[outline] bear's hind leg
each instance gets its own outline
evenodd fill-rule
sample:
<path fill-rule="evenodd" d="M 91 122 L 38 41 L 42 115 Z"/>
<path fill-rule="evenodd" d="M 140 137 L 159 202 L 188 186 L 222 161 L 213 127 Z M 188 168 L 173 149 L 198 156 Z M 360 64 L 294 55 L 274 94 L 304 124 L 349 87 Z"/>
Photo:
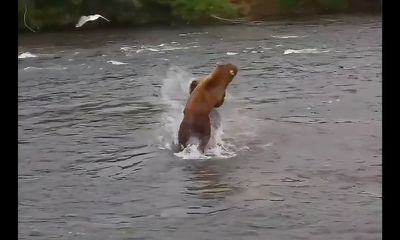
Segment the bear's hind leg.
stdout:
<path fill-rule="evenodd" d="M 190 137 L 189 129 L 189 125 L 183 121 L 182 122 L 180 125 L 179 131 L 178 134 L 178 141 L 180 149 L 181 150 L 183 150 L 183 148 L 186 148 L 188 142 Z"/>
<path fill-rule="evenodd" d="M 200 141 L 199 150 L 204 153 L 205 151 L 205 149 L 210 139 L 211 133 L 211 125 L 209 120 L 208 120 L 206 125 L 205 123 L 203 127 L 202 126 L 202 130 L 199 139 L 200 137 Z"/>

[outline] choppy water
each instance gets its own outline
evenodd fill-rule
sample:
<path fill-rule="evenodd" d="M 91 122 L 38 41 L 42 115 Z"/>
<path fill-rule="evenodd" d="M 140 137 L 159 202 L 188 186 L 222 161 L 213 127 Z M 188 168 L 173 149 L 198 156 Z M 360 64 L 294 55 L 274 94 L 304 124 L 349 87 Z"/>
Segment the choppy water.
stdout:
<path fill-rule="evenodd" d="M 382 31 L 380 17 L 330 17 L 302 22 L 278 23 L 256 26 L 225 26 L 190 29 L 168 29 L 130 30 L 66 33 L 19 36 L 19 164 L 19 239 L 327 239 L 381 239 L 382 222 L 381 173 L 381 69 Z M 182 114 L 181 104 L 186 98 L 189 79 L 209 74 L 216 62 L 233 62 L 241 70 L 229 88 L 227 98 L 220 110 L 223 128 L 217 140 L 224 145 L 208 158 L 187 154 L 176 156 L 167 148 L 173 139 Z"/>

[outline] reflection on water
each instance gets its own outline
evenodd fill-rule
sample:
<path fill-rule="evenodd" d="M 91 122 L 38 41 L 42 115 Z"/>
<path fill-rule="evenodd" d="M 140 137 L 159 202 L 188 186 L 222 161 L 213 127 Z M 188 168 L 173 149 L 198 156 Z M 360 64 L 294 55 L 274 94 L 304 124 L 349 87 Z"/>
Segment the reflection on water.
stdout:
<path fill-rule="evenodd" d="M 207 161 L 201 161 L 197 163 L 192 162 L 185 166 L 184 171 L 190 174 L 188 178 L 189 186 L 186 187 L 185 193 L 196 197 L 202 199 L 223 199 L 227 195 L 231 193 L 235 189 L 228 182 L 224 182 L 223 179 L 224 171 L 218 171 L 215 166 L 211 163 Z M 225 172 L 229 169 L 224 168 Z"/>

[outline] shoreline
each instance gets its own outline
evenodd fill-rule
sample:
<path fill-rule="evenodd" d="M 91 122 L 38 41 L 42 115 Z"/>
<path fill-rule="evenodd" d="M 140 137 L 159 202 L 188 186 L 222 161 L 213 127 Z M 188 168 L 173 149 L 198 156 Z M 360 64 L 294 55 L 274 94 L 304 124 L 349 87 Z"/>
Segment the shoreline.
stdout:
<path fill-rule="evenodd" d="M 207 23 L 192 23 L 188 24 L 178 23 L 151 23 L 138 25 L 111 23 L 111 25 L 106 23 L 93 25 L 88 24 L 85 28 L 79 28 L 65 26 L 58 29 L 54 29 L 32 32 L 26 28 L 18 30 L 18 35 L 34 35 L 50 33 L 76 33 L 80 32 L 83 33 L 99 31 L 122 30 L 132 30 L 155 29 L 161 28 L 166 29 L 193 28 L 200 28 L 214 26 L 237 25 L 259 25 L 263 24 L 268 25 L 282 24 L 286 22 L 305 22 L 315 20 L 320 20 L 324 18 L 363 17 L 382 17 L 381 11 L 376 12 L 368 12 L 346 13 L 340 13 L 318 14 L 306 15 L 284 16 L 274 16 L 267 19 L 260 20 L 250 19 L 250 17 L 245 18 L 241 18 L 221 20 L 216 19 Z"/>

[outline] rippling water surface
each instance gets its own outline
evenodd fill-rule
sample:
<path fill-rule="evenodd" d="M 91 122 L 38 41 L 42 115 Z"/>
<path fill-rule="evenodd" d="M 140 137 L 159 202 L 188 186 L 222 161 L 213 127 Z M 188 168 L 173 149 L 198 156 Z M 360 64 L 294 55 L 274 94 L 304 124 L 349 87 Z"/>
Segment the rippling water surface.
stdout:
<path fill-rule="evenodd" d="M 225 26 L 198 28 L 129 30 L 65 33 L 19 36 L 19 125 L 18 129 L 19 149 L 19 239 L 304 239 L 381 239 L 382 222 L 381 171 L 381 67 L 382 33 L 380 17 L 331 17 L 302 22 L 278 23 L 255 26 Z M 221 141 L 226 149 L 212 157 L 199 159 L 174 155 L 168 148 L 181 118 L 181 104 L 187 97 L 186 88 L 189 80 L 209 73 L 217 62 L 231 62 L 239 66 L 240 72 L 229 88 L 227 100 L 220 110 L 223 126 Z"/>

